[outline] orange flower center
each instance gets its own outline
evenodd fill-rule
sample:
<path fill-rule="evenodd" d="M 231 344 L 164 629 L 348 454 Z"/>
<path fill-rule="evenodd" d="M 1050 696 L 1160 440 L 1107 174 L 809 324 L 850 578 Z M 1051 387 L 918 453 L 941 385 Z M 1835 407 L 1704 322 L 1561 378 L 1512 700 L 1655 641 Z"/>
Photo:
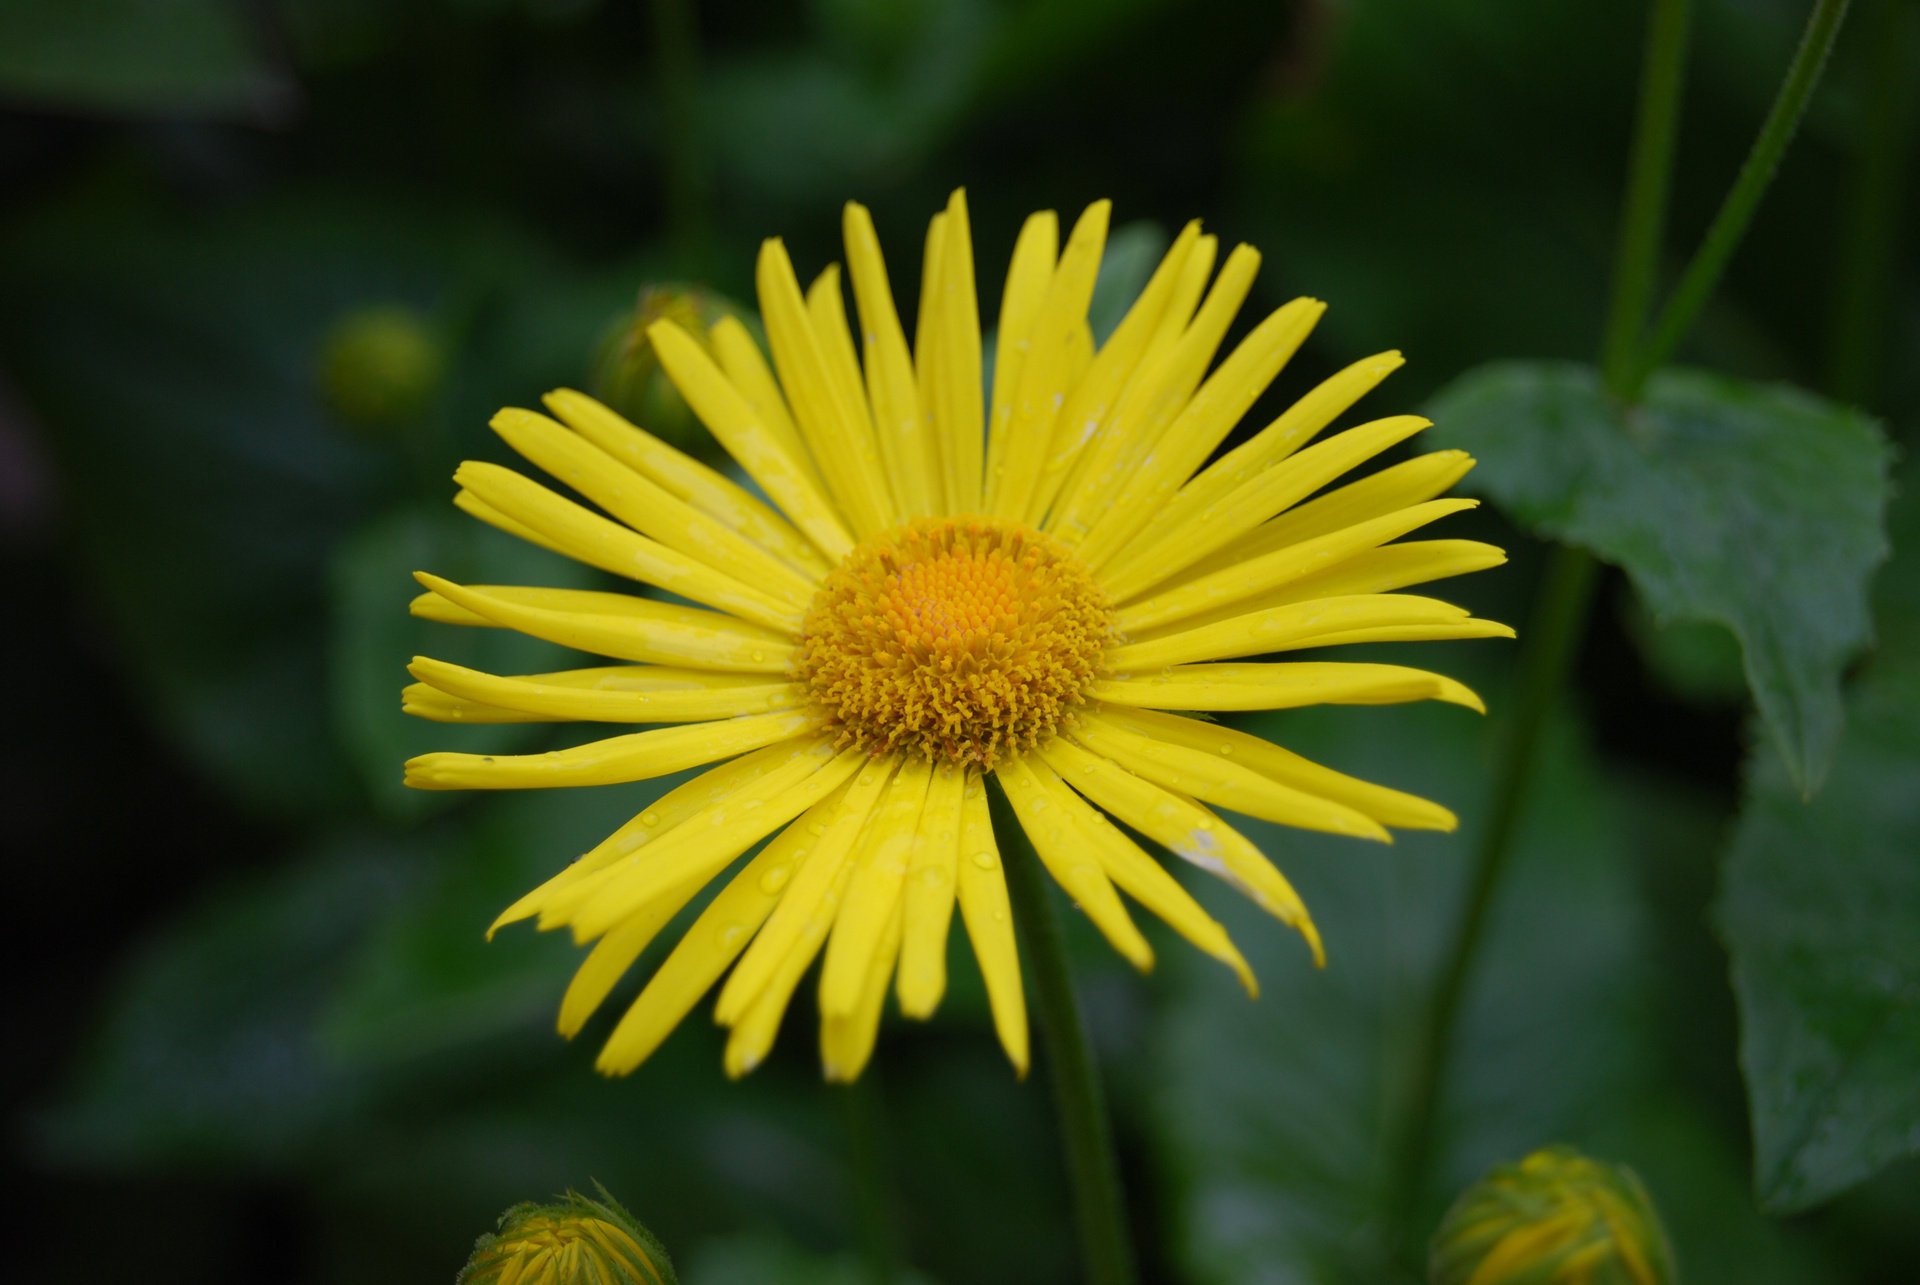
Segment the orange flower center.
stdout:
<path fill-rule="evenodd" d="M 1058 542 L 1021 524 L 978 517 L 919 520 L 855 548 L 825 581 L 806 615 L 797 674 L 839 733 L 841 743 L 874 753 L 916 752 L 933 759 L 993 767 L 1001 757 L 1040 746 L 1084 700 L 1114 633 L 1110 610 L 1087 568 Z"/>

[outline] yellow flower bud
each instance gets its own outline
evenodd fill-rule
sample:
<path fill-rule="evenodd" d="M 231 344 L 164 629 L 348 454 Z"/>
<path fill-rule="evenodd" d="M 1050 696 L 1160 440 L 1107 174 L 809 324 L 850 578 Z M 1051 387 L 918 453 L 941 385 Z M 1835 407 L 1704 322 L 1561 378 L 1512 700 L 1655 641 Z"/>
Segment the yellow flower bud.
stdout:
<path fill-rule="evenodd" d="M 467 1264 L 456 1279 L 456 1285 L 678 1285 L 665 1248 L 600 1186 L 598 1201 L 571 1191 L 551 1204 L 528 1203 L 515 1206 L 501 1216 L 498 1232 L 480 1237 Z"/>
<path fill-rule="evenodd" d="M 445 366 L 444 348 L 425 317 L 401 305 L 382 305 L 356 310 L 337 321 L 322 342 L 319 360 L 320 383 L 327 402 L 341 418 L 358 427 L 381 428 L 402 426 L 423 416 L 441 387 Z"/>
<path fill-rule="evenodd" d="M 1556 1146 L 1537 1151 L 1516 1164 L 1498 1167 L 1465 1191 L 1444 1218 L 1433 1240 L 1429 1268 L 1431 1285 L 1670 1285 L 1676 1278 L 1665 1234 L 1648 1193 L 1632 1169 L 1591 1159 L 1568 1147 Z"/>
<path fill-rule="evenodd" d="M 724 297 L 698 286 L 668 284 L 643 286 L 633 309 L 621 313 L 611 322 L 594 359 L 590 391 L 603 402 L 655 436 L 683 450 L 695 453 L 709 453 L 716 444 L 700 425 L 660 365 L 647 336 L 648 328 L 660 321 L 672 321 L 703 347 L 708 346 L 710 328 L 725 317 L 741 315 L 739 309 Z"/>

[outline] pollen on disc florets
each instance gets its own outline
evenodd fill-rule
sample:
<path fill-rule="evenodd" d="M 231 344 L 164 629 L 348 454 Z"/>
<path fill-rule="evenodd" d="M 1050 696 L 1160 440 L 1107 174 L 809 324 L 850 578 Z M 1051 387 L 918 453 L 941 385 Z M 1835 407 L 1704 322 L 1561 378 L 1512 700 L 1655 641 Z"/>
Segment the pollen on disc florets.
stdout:
<path fill-rule="evenodd" d="M 913 752 L 935 759 L 993 767 L 1002 756 L 1036 747 L 1051 737 L 1087 695 L 1113 634 L 1111 611 L 1086 566 L 1059 542 L 1019 523 L 974 517 L 920 520 L 856 547 L 824 582 L 806 615 L 797 674 L 840 734 L 840 743 L 874 753 Z"/>

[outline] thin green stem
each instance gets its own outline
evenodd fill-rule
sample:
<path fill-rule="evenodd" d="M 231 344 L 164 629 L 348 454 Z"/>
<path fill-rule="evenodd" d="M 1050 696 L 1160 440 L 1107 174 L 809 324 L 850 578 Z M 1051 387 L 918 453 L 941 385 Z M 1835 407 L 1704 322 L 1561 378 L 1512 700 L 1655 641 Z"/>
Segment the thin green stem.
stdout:
<path fill-rule="evenodd" d="M 652 0 L 655 78 L 660 96 L 668 232 L 682 270 L 697 270 L 703 262 L 708 210 L 708 178 L 695 102 L 699 71 L 698 35 L 690 0 Z"/>
<path fill-rule="evenodd" d="M 1066 1154 L 1086 1276 L 1089 1285 L 1132 1285 L 1135 1275 L 1111 1128 L 1098 1069 L 1074 992 L 1061 929 L 1038 858 L 1005 797 L 996 789 L 991 796 L 998 840 L 1033 991 L 1035 1015 L 1049 1068 Z"/>
<path fill-rule="evenodd" d="M 840 1090 L 848 1141 L 849 1161 L 863 1251 L 873 1285 L 885 1285 L 896 1278 L 905 1259 L 899 1231 L 900 1224 L 888 1172 L 884 1142 L 884 1108 L 874 1070 L 870 1068 L 861 1078 Z"/>
<path fill-rule="evenodd" d="M 1657 277 L 1675 153 L 1690 17 L 1688 0 L 1653 0 L 1641 76 L 1641 83 L 1612 281 L 1612 294 L 1602 346 L 1601 367 L 1607 386 L 1618 395 L 1625 390 L 1650 309 Z"/>
<path fill-rule="evenodd" d="M 1619 393 L 1624 401 L 1634 402 L 1650 374 L 1669 360 L 1712 295 L 1746 231 L 1811 98 L 1846 13 L 1849 0 L 1816 0 L 1808 25 L 1757 139 L 1697 252 L 1688 265 Z"/>
<path fill-rule="evenodd" d="M 1512 701 L 1514 710 L 1497 749 L 1491 805 L 1474 852 L 1469 885 L 1417 1043 L 1396 1170 L 1389 1192 L 1391 1227 L 1404 1253 L 1416 1246 L 1414 1220 L 1435 1139 L 1437 1108 L 1444 1095 L 1455 1029 L 1494 893 L 1509 862 L 1513 836 L 1532 783 L 1545 724 L 1575 659 L 1591 606 L 1599 565 L 1588 552 L 1569 546 L 1557 546 L 1551 558 L 1530 619 Z"/>
<path fill-rule="evenodd" d="M 1871 21 L 1869 62 L 1862 127 L 1845 201 L 1829 333 L 1825 383 L 1828 393 L 1855 404 L 1870 405 L 1880 392 L 1890 346 L 1888 335 L 1903 223 L 1904 169 L 1910 150 L 1920 85 L 1920 69 L 1914 66 L 1915 37 L 1920 33 L 1920 9 L 1906 0 L 1878 0 L 1863 21 Z"/>

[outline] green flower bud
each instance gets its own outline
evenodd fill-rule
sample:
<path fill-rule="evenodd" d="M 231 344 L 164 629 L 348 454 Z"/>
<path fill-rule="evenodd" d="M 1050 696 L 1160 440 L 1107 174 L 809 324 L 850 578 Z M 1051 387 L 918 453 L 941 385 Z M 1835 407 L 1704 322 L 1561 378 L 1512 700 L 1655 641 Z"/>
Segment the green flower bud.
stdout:
<path fill-rule="evenodd" d="M 1516 1164 L 1500 1166 L 1465 1191 L 1443 1220 L 1432 1244 L 1429 1273 L 1432 1285 L 1669 1285 L 1676 1279 L 1671 1253 L 1655 1208 L 1639 1177 L 1626 1167 L 1593 1160 L 1564 1145 L 1539 1150 Z"/>
<path fill-rule="evenodd" d="M 663 371 L 647 337 L 647 328 L 664 319 L 675 323 L 704 346 L 712 326 L 726 317 L 740 317 L 740 310 L 724 297 L 698 286 L 666 284 L 642 287 L 634 308 L 618 315 L 610 324 L 594 359 L 590 390 L 601 401 L 657 437 L 691 454 L 710 454 L 717 448 Z"/>
<path fill-rule="evenodd" d="M 344 421 L 363 428 L 391 428 L 407 425 L 424 415 L 442 386 L 446 359 L 442 344 L 426 318 L 404 305 L 380 305 L 353 311 L 337 321 L 322 342 L 319 360 L 320 385 L 327 402 Z"/>
<path fill-rule="evenodd" d="M 456 1285 L 678 1285 L 665 1248 L 597 1183 L 600 1201 L 570 1191 L 551 1204 L 524 1203 L 510 1208 L 500 1217 L 498 1232 L 480 1237 L 467 1264 L 456 1279 Z"/>

